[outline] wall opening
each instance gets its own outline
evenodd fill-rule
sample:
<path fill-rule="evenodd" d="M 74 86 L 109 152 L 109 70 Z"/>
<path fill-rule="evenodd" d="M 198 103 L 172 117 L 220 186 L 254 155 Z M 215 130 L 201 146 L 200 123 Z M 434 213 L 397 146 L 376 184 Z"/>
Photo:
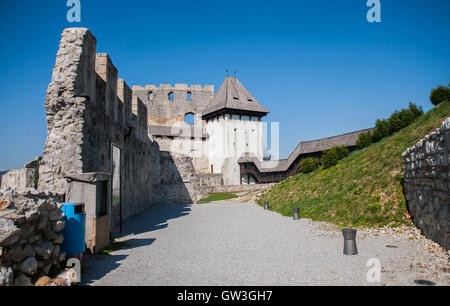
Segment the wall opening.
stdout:
<path fill-rule="evenodd" d="M 174 93 L 172 92 L 171 91 L 168 95 L 169 101 L 173 101 L 174 99 Z"/>
<path fill-rule="evenodd" d="M 191 101 L 191 97 L 192 99 L 191 95 L 192 96 L 191 93 L 192 92 L 187 92 L 187 101 Z"/>
<path fill-rule="evenodd" d="M 154 92 L 150 91 L 148 93 L 148 100 L 151 101 L 152 101 L 154 96 L 153 97 L 153 93 Z"/>
<path fill-rule="evenodd" d="M 111 232 L 122 232 L 122 208 L 121 204 L 122 200 L 122 193 L 121 170 L 121 149 L 113 144 L 111 146 L 111 156 L 112 154 L 111 163 L 111 217 L 110 215 Z"/>
<path fill-rule="evenodd" d="M 192 113 L 187 113 L 186 115 L 185 113 L 185 118 L 184 122 L 187 124 L 195 124 L 195 115 Z"/>

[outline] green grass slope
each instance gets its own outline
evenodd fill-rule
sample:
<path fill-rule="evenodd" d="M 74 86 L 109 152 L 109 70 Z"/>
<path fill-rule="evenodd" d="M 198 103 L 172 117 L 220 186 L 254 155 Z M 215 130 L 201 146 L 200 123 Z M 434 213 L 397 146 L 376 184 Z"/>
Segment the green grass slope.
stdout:
<path fill-rule="evenodd" d="M 198 201 L 198 203 L 202 203 L 209 202 L 217 201 L 226 200 L 239 197 L 236 194 L 228 192 L 223 192 L 221 193 L 214 193 L 210 194 L 206 197 Z"/>
<path fill-rule="evenodd" d="M 270 202 L 270 208 L 287 216 L 292 216 L 292 207 L 299 207 L 301 217 L 308 218 L 319 221 L 327 221 L 342 226 L 364 227 L 393 226 L 410 223 L 402 188 L 403 170 L 403 161 L 402 154 L 405 150 L 434 129 L 439 127 L 444 119 L 450 116 L 450 102 L 445 102 L 417 119 L 414 123 L 391 136 L 384 138 L 379 142 L 361 150 L 355 151 L 351 155 L 340 161 L 338 165 L 324 170 L 320 169 L 308 174 L 298 174 L 274 186 L 262 194 L 258 201 L 261 206 L 266 200 Z"/>

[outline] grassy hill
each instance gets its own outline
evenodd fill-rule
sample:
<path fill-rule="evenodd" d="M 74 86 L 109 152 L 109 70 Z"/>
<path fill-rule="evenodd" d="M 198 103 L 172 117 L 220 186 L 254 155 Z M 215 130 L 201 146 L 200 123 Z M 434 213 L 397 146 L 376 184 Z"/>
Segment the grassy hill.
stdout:
<path fill-rule="evenodd" d="M 271 204 L 269 208 L 287 216 L 292 216 L 292 207 L 299 207 L 301 217 L 310 218 L 314 220 L 331 222 L 341 226 L 365 227 L 382 226 L 386 225 L 393 226 L 410 223 L 402 188 L 403 170 L 403 161 L 402 154 L 405 150 L 434 129 L 439 127 L 444 119 L 450 116 L 450 102 L 445 102 L 417 119 L 414 123 L 391 136 L 386 137 L 379 142 L 361 150 L 356 151 L 340 161 L 338 165 L 324 170 L 320 169 L 308 174 L 298 174 L 274 186 L 262 194 L 258 201 L 261 206 L 266 200 Z"/>

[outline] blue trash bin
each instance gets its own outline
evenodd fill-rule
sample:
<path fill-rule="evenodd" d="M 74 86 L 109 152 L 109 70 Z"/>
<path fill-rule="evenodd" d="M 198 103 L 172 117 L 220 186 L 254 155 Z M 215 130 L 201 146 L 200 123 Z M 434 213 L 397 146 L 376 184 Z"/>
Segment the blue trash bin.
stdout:
<path fill-rule="evenodd" d="M 84 253 L 85 249 L 85 228 L 86 216 L 84 207 L 84 203 L 64 203 L 61 209 L 65 215 L 63 219 L 66 223 L 64 230 L 62 231 L 64 238 L 64 240 L 61 246 L 61 251 L 65 252 L 68 255 L 78 255 Z"/>

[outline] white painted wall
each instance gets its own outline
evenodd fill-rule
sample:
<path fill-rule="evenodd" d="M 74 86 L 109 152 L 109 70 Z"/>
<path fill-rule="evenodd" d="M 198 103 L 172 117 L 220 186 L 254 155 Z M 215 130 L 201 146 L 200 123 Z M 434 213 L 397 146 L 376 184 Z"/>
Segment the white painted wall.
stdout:
<path fill-rule="evenodd" d="M 241 156 L 245 153 L 250 153 L 263 160 L 263 135 L 262 124 L 257 117 L 242 116 L 226 114 L 226 115 L 217 117 L 211 120 L 206 123 L 206 129 L 209 135 L 209 152 L 208 156 L 210 163 L 213 167 L 215 173 L 222 173 L 224 178 L 225 185 L 238 185 L 241 183 L 240 176 L 240 171 L 238 161 Z"/>
<path fill-rule="evenodd" d="M 237 185 L 241 184 L 239 158 L 245 153 L 251 153 L 262 161 L 263 159 L 263 126 L 258 117 L 240 116 L 227 114 L 208 121 L 205 126 L 209 138 L 202 140 L 202 135 L 193 135 L 188 134 L 183 137 L 174 137 L 171 140 L 169 137 L 153 138 L 159 145 L 161 150 L 182 154 L 192 157 L 197 172 L 202 173 L 211 173 L 211 165 L 214 173 L 223 175 L 225 185 Z M 174 132 L 178 132 L 181 128 L 186 127 L 184 123 L 178 123 L 173 126 Z M 201 131 L 203 122 L 201 121 L 195 123 L 196 131 Z M 254 183 L 254 181 L 246 179 L 245 183 Z M 194 136 L 194 140 L 190 137 Z"/>

